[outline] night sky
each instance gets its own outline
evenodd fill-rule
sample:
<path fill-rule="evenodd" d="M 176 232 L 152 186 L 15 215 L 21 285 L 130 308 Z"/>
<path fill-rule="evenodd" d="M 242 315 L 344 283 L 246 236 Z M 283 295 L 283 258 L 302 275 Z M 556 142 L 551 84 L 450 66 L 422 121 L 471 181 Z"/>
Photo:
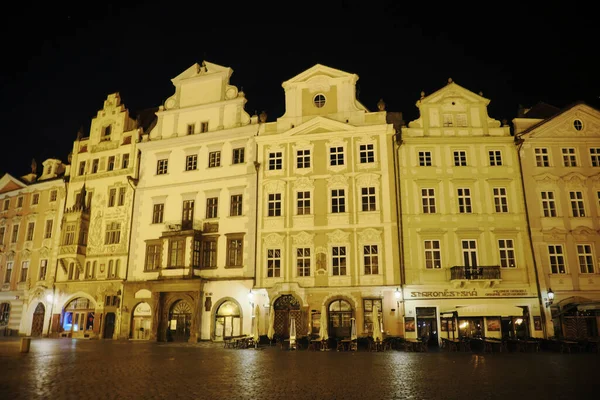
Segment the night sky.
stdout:
<path fill-rule="evenodd" d="M 38 174 L 43 160 L 53 156 L 66 162 L 80 126 L 88 136 L 91 121 L 109 93 L 117 92 L 134 118 L 139 110 L 158 106 L 175 91 L 170 80 L 196 62 L 205 60 L 233 68 L 231 84 L 242 87 L 248 100 L 246 110 L 251 114 L 265 110 L 270 122 L 284 114 L 284 93 L 280 83 L 318 63 L 359 75 L 359 100 L 370 110 L 376 110 L 376 102 L 383 97 L 389 111 L 401 111 L 406 122 L 419 117 L 415 104 L 423 90 L 428 95 L 444 86 L 450 76 L 456 83 L 491 100 L 488 112 L 491 118 L 513 120 L 520 104 L 528 108 L 541 100 L 561 108 L 581 100 L 599 109 L 600 83 L 598 28 L 589 4 L 581 5 L 574 1 L 559 3 L 563 9 L 553 8 L 550 2 L 527 6 L 502 2 L 502 9 L 488 1 L 465 5 L 464 1 L 442 3 L 393 1 L 318 1 L 266 3 L 255 1 L 242 6 L 220 0 L 216 6 L 194 1 L 193 6 L 171 1 L 124 6 L 104 2 L 93 5 L 21 4 L 4 13 L 3 38 L 3 58 L 0 77 L 2 131 L 0 172 L 20 176 L 29 172 L 32 157 L 38 161 Z"/>

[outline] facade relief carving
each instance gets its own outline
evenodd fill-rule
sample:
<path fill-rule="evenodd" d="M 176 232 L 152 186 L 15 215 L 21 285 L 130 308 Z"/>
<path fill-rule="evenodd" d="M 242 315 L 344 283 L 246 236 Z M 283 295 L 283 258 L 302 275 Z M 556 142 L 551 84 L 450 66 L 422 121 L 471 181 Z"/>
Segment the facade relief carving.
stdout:
<path fill-rule="evenodd" d="M 348 177 L 343 175 L 334 175 L 328 179 L 328 188 L 337 187 L 344 186 L 342 187 L 347 187 L 348 185 Z"/>
<path fill-rule="evenodd" d="M 275 193 L 284 192 L 285 190 L 285 182 L 282 180 L 271 180 L 264 185 L 266 193 Z"/>
<path fill-rule="evenodd" d="M 362 243 L 381 242 L 381 231 L 371 228 L 369 228 L 359 232 L 358 233 L 359 242 Z"/>
<path fill-rule="evenodd" d="M 356 177 L 356 182 L 358 187 L 379 187 L 380 183 L 380 176 L 377 174 L 370 173 L 368 174 L 362 174 Z"/>
<path fill-rule="evenodd" d="M 294 245 L 302 246 L 311 245 L 313 244 L 314 238 L 314 234 L 310 234 L 304 231 L 298 234 L 294 235 L 292 235 Z"/>
<path fill-rule="evenodd" d="M 349 237 L 350 233 L 338 229 L 330 233 L 327 234 L 329 243 L 348 243 L 349 241 Z"/>
<path fill-rule="evenodd" d="M 263 238 L 264 244 L 269 247 L 275 246 L 279 246 L 283 245 L 284 237 L 284 236 L 278 234 L 272 233 Z"/>
<path fill-rule="evenodd" d="M 314 189 L 314 179 L 305 177 L 297 178 L 294 182 L 294 189 L 302 189 L 306 190 L 310 189 Z"/>

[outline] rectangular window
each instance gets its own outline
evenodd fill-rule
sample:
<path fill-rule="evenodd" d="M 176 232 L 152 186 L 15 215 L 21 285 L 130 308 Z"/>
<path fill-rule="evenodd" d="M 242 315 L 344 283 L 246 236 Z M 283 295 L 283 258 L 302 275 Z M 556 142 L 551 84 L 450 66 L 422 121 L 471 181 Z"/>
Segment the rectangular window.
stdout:
<path fill-rule="evenodd" d="M 217 240 L 207 240 L 205 239 L 203 243 L 203 252 L 202 256 L 203 258 L 202 267 L 207 268 L 213 268 L 217 266 Z"/>
<path fill-rule="evenodd" d="M 39 193 L 34 193 L 32 196 L 32 205 L 36 205 L 39 204 L 39 200 L 40 196 Z"/>
<path fill-rule="evenodd" d="M 280 277 L 281 263 L 281 249 L 267 249 L 267 277 Z"/>
<path fill-rule="evenodd" d="M 535 148 L 534 151 L 536 163 L 537 168 L 538 167 L 550 167 L 548 150 L 547 148 Z"/>
<path fill-rule="evenodd" d="M 556 206 L 554 196 L 554 192 L 547 191 L 549 192 L 541 192 L 542 208 L 544 217 L 557 217 L 556 210 Z"/>
<path fill-rule="evenodd" d="M 502 155 L 500 150 L 490 150 L 489 153 L 489 160 L 490 166 L 502 166 Z"/>
<path fill-rule="evenodd" d="M 364 328 L 364 331 L 372 334 L 373 330 L 373 319 L 377 317 L 381 323 L 383 313 L 382 303 L 382 299 L 363 299 Z M 374 310 L 377 309 L 377 315 L 374 315 Z M 380 322 L 380 327 L 382 325 Z"/>
<path fill-rule="evenodd" d="M 508 211 L 507 198 L 506 188 L 493 188 L 493 192 L 495 211 L 497 213 L 507 213 Z"/>
<path fill-rule="evenodd" d="M 65 226 L 65 229 L 63 235 L 63 245 L 73 245 L 75 241 L 75 224 L 69 224 Z"/>
<path fill-rule="evenodd" d="M 187 171 L 196 170 L 197 168 L 197 157 L 199 157 L 195 154 L 191 155 L 186 156 L 186 165 L 185 170 Z"/>
<path fill-rule="evenodd" d="M 378 275 L 378 245 L 364 245 L 363 248 L 364 272 L 365 275 Z"/>
<path fill-rule="evenodd" d="M 281 216 L 281 194 L 279 193 L 271 193 L 273 194 L 268 194 L 268 216 L 270 217 Z"/>
<path fill-rule="evenodd" d="M 220 167 L 221 163 L 221 152 L 219 151 L 214 151 L 209 153 L 209 163 L 208 168 Z"/>
<path fill-rule="evenodd" d="M 297 167 L 298 169 L 309 168 L 310 168 L 311 164 L 311 160 L 310 151 L 311 150 L 305 149 L 301 150 L 297 150 L 297 155 L 296 159 Z"/>
<path fill-rule="evenodd" d="M 167 174 L 168 170 L 168 159 L 161 159 L 157 161 L 157 175 Z"/>
<path fill-rule="evenodd" d="M 3 226 L 1 226 L 0 229 L 0 245 L 4 244 L 5 231 L 5 227 Z"/>
<path fill-rule="evenodd" d="M 566 272 L 565 266 L 563 249 L 562 245 L 549 245 L 548 248 L 550 267 L 552 274 L 565 274 Z"/>
<path fill-rule="evenodd" d="M 19 225 L 18 224 L 14 224 L 16 225 L 13 225 L 13 229 L 11 239 L 11 243 L 16 243 L 18 238 L 19 229 Z"/>
<path fill-rule="evenodd" d="M 476 240 L 462 240 L 462 251 L 464 266 L 469 267 L 476 267 L 478 264 L 477 249 Z"/>
<path fill-rule="evenodd" d="M 163 203 L 153 204 L 152 224 L 162 223 L 163 222 L 164 210 L 164 205 Z"/>
<path fill-rule="evenodd" d="M 206 199 L 206 217 L 207 219 L 216 218 L 218 217 L 218 197 L 212 197 Z"/>
<path fill-rule="evenodd" d="M 182 206 L 182 218 L 181 216 L 182 224 L 182 230 L 186 230 L 193 229 L 194 213 L 195 200 L 184 200 Z"/>
<path fill-rule="evenodd" d="M 456 114 L 456 125 L 459 127 L 467 127 L 467 115 L 465 114 Z"/>
<path fill-rule="evenodd" d="M 81 161 L 79 164 L 78 176 L 79 175 L 81 176 L 85 174 L 86 161 Z"/>
<path fill-rule="evenodd" d="M 194 238 L 193 242 L 192 259 L 192 267 L 197 268 L 201 267 L 201 256 L 202 242 L 198 239 L 200 238 Z"/>
<path fill-rule="evenodd" d="M 115 205 L 116 195 L 116 188 L 111 188 L 110 190 L 109 188 L 108 202 L 107 206 L 109 207 L 113 207 Z"/>
<path fill-rule="evenodd" d="M 360 163 L 364 164 L 365 163 L 373 163 L 375 162 L 374 151 L 374 144 L 360 144 L 359 147 Z"/>
<path fill-rule="evenodd" d="M 419 162 L 419 166 L 432 166 L 432 153 L 429 151 L 420 151 L 419 153 L 418 151 Z"/>
<path fill-rule="evenodd" d="M 594 273 L 594 267 L 592 250 L 591 245 L 587 244 L 578 244 L 577 247 L 578 257 L 578 261 L 581 273 Z"/>
<path fill-rule="evenodd" d="M 129 159 L 130 155 L 127 153 L 125 154 L 123 154 L 122 161 L 122 169 L 124 169 L 128 168 L 129 164 Z"/>
<path fill-rule="evenodd" d="M 174 239 L 169 242 L 169 268 L 183 267 L 185 262 L 184 260 L 185 252 L 185 239 Z"/>
<path fill-rule="evenodd" d="M 298 192 L 297 193 L 297 215 L 309 215 L 311 212 L 311 200 L 310 191 L 300 191 Z"/>
<path fill-rule="evenodd" d="M 94 174 L 98 172 L 99 166 L 99 159 L 94 159 L 92 162 L 92 174 Z"/>
<path fill-rule="evenodd" d="M 454 162 L 454 166 L 467 166 L 466 151 L 455 151 L 453 152 Z"/>
<path fill-rule="evenodd" d="M 242 195 L 240 194 L 235 194 L 237 195 L 232 195 L 230 201 L 230 216 L 240 216 L 242 215 L 243 207 Z"/>
<path fill-rule="evenodd" d="M 569 196 L 571 205 L 572 215 L 574 217 L 585 217 L 585 212 L 583 198 L 583 193 L 579 191 L 570 191 Z"/>
<path fill-rule="evenodd" d="M 9 209 L 10 203 L 10 199 L 5 199 L 4 202 L 3 207 L 3 211 L 7 211 Z"/>
<path fill-rule="evenodd" d="M 26 237 L 26 241 L 32 241 L 34 236 L 35 222 L 29 222 L 27 228 Z"/>
<path fill-rule="evenodd" d="M 499 239 L 498 244 L 500 259 L 500 264 L 502 268 L 515 268 L 516 266 L 514 245 L 512 239 Z"/>
<path fill-rule="evenodd" d="M 344 165 L 344 148 L 340 146 L 336 147 L 331 147 L 330 150 L 330 164 L 331 166 L 335 166 Z"/>
<path fill-rule="evenodd" d="M 205 121 L 200 123 L 200 129 L 201 133 L 205 133 L 209 131 L 209 122 L 207 121 Z"/>
<path fill-rule="evenodd" d="M 436 213 L 435 192 L 433 188 L 422 188 L 421 191 L 422 203 L 422 207 L 423 213 Z"/>
<path fill-rule="evenodd" d="M 233 267 L 241 267 L 243 264 L 243 242 L 242 238 L 229 238 L 227 242 L 227 265 Z"/>
<path fill-rule="evenodd" d="M 12 275 L 13 263 L 12 261 L 6 263 L 6 271 L 5 276 L 4 283 L 10 284 Z"/>
<path fill-rule="evenodd" d="M 589 150 L 590 154 L 590 158 L 591 164 L 593 167 L 600 167 L 600 148 L 590 148 Z"/>
<path fill-rule="evenodd" d="M 440 244 L 439 240 L 425 240 L 424 243 L 425 256 L 426 268 L 429 269 L 441 269 L 441 255 Z"/>
<path fill-rule="evenodd" d="M 562 148 L 561 150 L 563 161 L 563 165 L 566 167 L 576 167 L 577 165 L 576 155 L 575 152 L 575 148 Z"/>
<path fill-rule="evenodd" d="M 116 244 L 120 243 L 120 232 L 121 224 L 117 222 L 112 222 L 106 225 L 105 240 L 105 244 Z"/>
<path fill-rule="evenodd" d="M 346 269 L 347 258 L 346 257 L 346 246 L 333 246 L 332 249 L 332 274 L 335 276 L 345 276 L 347 272 Z"/>
<path fill-rule="evenodd" d="M 146 248 L 145 271 L 150 271 L 159 270 L 161 263 L 161 255 L 162 243 L 159 241 L 147 242 Z"/>
<path fill-rule="evenodd" d="M 443 126 L 446 127 L 452 127 L 453 125 L 453 116 L 450 114 L 443 114 Z"/>
<path fill-rule="evenodd" d="M 40 260 L 39 272 L 39 276 L 38 279 L 41 280 L 45 280 L 46 278 L 48 261 L 47 259 L 44 259 Z"/>
<path fill-rule="evenodd" d="M 17 198 L 17 208 L 22 208 L 23 206 L 23 200 L 24 200 L 23 196 L 21 196 Z"/>
<path fill-rule="evenodd" d="M 376 211 L 376 204 L 375 187 L 367 187 L 365 188 L 361 188 L 361 195 L 362 211 Z"/>
<path fill-rule="evenodd" d="M 470 188 L 458 188 L 458 197 L 459 213 L 471 213 L 472 211 L 470 192 Z"/>
<path fill-rule="evenodd" d="M 305 277 L 310 276 L 310 248 L 297 248 L 297 255 L 296 259 L 297 263 L 297 273 L 299 277 Z"/>
<path fill-rule="evenodd" d="M 126 187 L 120 187 L 119 189 L 119 193 L 118 198 L 117 205 L 120 206 L 124 205 L 126 191 Z"/>
<path fill-rule="evenodd" d="M 281 170 L 282 168 L 282 152 L 271 152 L 273 153 L 269 153 L 268 168 L 270 170 Z"/>
<path fill-rule="evenodd" d="M 19 282 L 26 282 L 28 274 L 29 265 L 29 261 L 23 261 L 21 265 L 21 273 Z"/>
<path fill-rule="evenodd" d="M 233 149 L 232 162 L 234 164 L 241 164 L 245 162 L 245 148 L 241 147 L 242 148 L 237 148 Z"/>
<path fill-rule="evenodd" d="M 343 189 L 335 189 L 331 190 L 331 201 L 332 213 L 344 213 L 345 211 L 345 190 Z"/>
<path fill-rule="evenodd" d="M 193 135 L 195 132 L 195 124 L 192 123 L 187 125 L 187 135 Z"/>
<path fill-rule="evenodd" d="M 50 193 L 50 201 L 53 202 L 57 200 L 57 190 L 52 190 Z"/>
<path fill-rule="evenodd" d="M 107 170 L 110 171 L 114 170 L 115 166 L 115 156 L 109 156 L 108 159 Z"/>

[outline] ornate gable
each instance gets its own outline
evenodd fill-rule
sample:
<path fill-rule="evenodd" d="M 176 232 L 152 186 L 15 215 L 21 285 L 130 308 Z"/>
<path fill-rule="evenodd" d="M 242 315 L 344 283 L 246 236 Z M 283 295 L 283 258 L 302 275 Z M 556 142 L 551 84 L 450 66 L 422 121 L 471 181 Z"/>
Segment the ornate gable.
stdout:
<path fill-rule="evenodd" d="M 541 138 L 570 137 L 574 138 L 579 137 L 593 137 L 600 138 L 600 111 L 583 103 L 575 105 L 560 113 L 536 125 L 521 134 L 526 138 Z"/>
<path fill-rule="evenodd" d="M 4 193 L 24 188 L 27 186 L 22 182 L 10 175 L 10 174 L 6 173 L 0 180 L 0 193 Z"/>

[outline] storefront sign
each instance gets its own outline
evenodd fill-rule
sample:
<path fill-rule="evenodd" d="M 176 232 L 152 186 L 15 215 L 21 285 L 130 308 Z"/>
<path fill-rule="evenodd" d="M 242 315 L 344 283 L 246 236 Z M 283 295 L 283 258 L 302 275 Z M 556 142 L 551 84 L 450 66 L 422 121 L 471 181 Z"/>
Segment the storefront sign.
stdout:
<path fill-rule="evenodd" d="M 472 289 L 474 290 L 455 290 L 433 291 L 411 291 L 409 297 L 412 298 L 451 298 L 474 297 L 525 297 L 529 296 L 529 292 L 525 289 L 505 289 L 497 290 L 499 289 L 481 291 L 483 290 Z"/>

